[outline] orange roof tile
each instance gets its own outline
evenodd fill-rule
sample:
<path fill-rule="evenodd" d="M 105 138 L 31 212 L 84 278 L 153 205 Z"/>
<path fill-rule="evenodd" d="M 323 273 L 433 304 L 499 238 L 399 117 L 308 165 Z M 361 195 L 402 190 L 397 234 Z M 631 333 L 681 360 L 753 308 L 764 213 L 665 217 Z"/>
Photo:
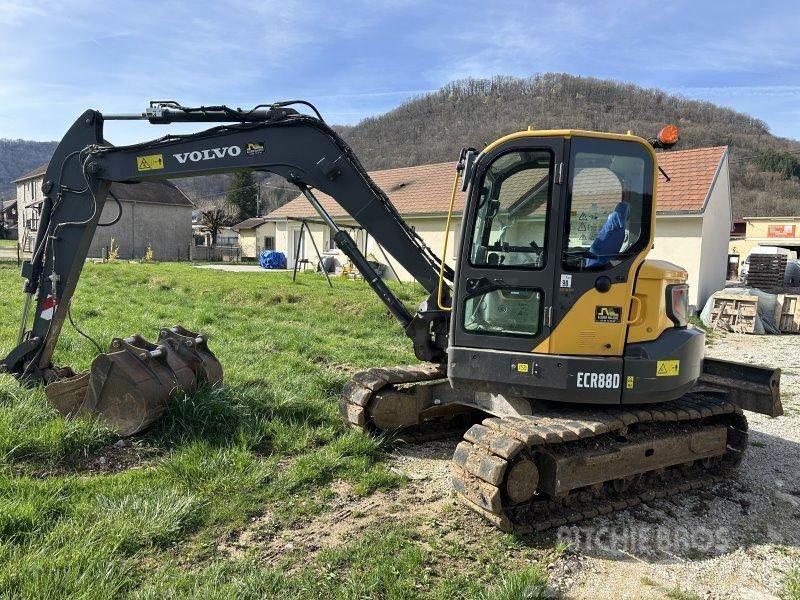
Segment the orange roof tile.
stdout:
<path fill-rule="evenodd" d="M 449 205 L 456 162 L 441 163 L 399 168 L 369 172 L 370 177 L 388 195 L 400 214 L 433 214 L 446 212 Z M 304 196 L 299 196 L 266 216 L 270 218 L 299 217 L 318 217 L 316 213 Z M 348 217 L 347 213 L 328 195 L 315 191 L 314 193 L 324 208 L 334 217 Z M 458 213 L 463 211 L 465 195 L 459 188 L 454 209 Z"/>
<path fill-rule="evenodd" d="M 659 164 L 671 179 L 667 182 L 663 176 L 659 176 L 657 212 L 662 213 L 670 213 L 681 212 L 694 213 L 703 211 L 706 198 L 714 181 L 718 168 L 727 151 L 727 146 L 717 146 L 690 150 L 662 152 L 658 154 Z"/>
<path fill-rule="evenodd" d="M 658 213 L 696 213 L 704 210 L 704 203 L 715 177 L 719 165 L 727 150 L 726 146 L 658 153 L 659 163 L 671 179 L 667 181 L 660 175 L 658 182 Z M 401 215 L 425 215 L 446 213 L 449 204 L 456 162 L 439 163 L 369 172 L 376 184 L 384 190 Z M 299 196 L 266 216 L 270 219 L 292 217 L 301 218 L 318 216 L 305 197 Z M 316 191 L 316 196 L 324 208 L 335 218 L 344 218 L 349 216 L 331 197 Z M 454 213 L 462 213 L 466 195 L 458 189 L 454 209 Z"/>

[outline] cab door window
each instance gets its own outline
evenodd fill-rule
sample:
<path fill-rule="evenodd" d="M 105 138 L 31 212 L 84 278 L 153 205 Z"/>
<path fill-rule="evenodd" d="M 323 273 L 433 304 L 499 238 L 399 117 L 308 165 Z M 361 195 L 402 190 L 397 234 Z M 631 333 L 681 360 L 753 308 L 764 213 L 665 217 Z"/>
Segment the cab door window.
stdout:
<path fill-rule="evenodd" d="M 501 155 L 488 167 L 482 181 L 471 243 L 470 262 L 473 266 L 482 267 L 542 269 L 546 261 L 546 236 L 549 200 L 551 194 L 552 154 L 546 150 L 518 150 Z"/>
<path fill-rule="evenodd" d="M 465 303 L 464 328 L 471 333 L 531 337 L 538 335 L 541 328 L 541 315 L 543 303 L 543 294 L 540 290 L 529 288 L 498 288 L 469 297 Z"/>
<path fill-rule="evenodd" d="M 603 142 L 595 142 L 599 151 L 578 151 L 573 154 L 569 195 L 569 211 L 564 239 L 563 267 L 567 270 L 579 270 L 600 271 L 615 266 L 627 257 L 639 251 L 649 238 L 649 228 L 651 212 L 651 197 L 648 186 L 648 169 L 652 172 L 652 162 L 648 155 L 624 155 L 602 150 Z"/>

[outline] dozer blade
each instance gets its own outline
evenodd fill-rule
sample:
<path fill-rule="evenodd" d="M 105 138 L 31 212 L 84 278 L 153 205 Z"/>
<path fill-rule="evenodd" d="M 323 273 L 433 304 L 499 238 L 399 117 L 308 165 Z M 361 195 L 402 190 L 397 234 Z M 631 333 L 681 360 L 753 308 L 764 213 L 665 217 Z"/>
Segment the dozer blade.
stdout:
<path fill-rule="evenodd" d="M 200 333 L 195 333 L 180 326 L 175 326 L 170 329 L 161 329 L 159 336 L 159 342 L 168 345 L 193 371 L 198 381 L 213 386 L 221 384 L 223 380 L 223 370 L 221 364 L 208 347 L 206 336 Z"/>
<path fill-rule="evenodd" d="M 163 415 L 168 405 L 171 392 L 177 388 L 189 395 L 195 391 L 198 383 L 195 372 L 185 360 L 167 343 L 152 344 L 138 334 L 126 339 L 116 338 L 112 341 L 109 353 L 96 356 L 89 371 L 63 378 L 46 386 L 45 393 L 52 404 L 64 415 L 94 414 L 104 424 L 114 429 L 123 437 L 130 436 L 142 431 Z"/>
<path fill-rule="evenodd" d="M 766 367 L 716 359 L 706 357 L 703 362 L 703 369 L 700 377 L 692 391 L 716 392 L 724 393 L 725 399 L 737 405 L 742 409 L 773 417 L 784 415 L 780 395 L 780 370 Z"/>

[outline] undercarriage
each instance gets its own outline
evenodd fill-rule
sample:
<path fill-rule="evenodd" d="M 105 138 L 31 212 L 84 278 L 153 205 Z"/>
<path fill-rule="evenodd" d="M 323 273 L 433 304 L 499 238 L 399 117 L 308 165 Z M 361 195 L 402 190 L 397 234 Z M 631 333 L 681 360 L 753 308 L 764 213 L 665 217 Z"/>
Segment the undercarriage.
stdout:
<path fill-rule="evenodd" d="M 474 389 L 452 387 L 436 364 L 368 370 L 357 373 L 344 389 L 340 402 L 342 416 L 350 426 L 367 431 L 401 431 L 405 439 L 416 441 L 464 433 L 452 460 L 452 484 L 460 499 L 470 508 L 506 532 L 528 533 L 577 522 L 660 498 L 677 495 L 722 481 L 739 464 L 747 445 L 747 420 L 716 374 L 717 388 L 702 379 L 690 392 L 676 400 L 654 404 L 604 406 L 528 400 Z M 773 399 L 773 410 L 781 410 L 777 394 L 763 386 L 750 396 L 769 394 Z"/>

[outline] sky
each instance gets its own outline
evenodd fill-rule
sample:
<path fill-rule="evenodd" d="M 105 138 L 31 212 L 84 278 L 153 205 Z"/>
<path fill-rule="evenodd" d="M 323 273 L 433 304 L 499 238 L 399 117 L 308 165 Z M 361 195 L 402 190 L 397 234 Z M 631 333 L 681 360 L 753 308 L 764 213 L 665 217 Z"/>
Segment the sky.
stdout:
<path fill-rule="evenodd" d="M 612 1 L 596 2 L 358 0 L 345 2 L 320 0 L 151 2 L 0 0 L 0 137 L 45 140 L 58 139 L 87 107 L 106 113 L 140 113 L 151 99 L 174 99 L 191 106 L 217 104 L 248 108 L 258 103 L 301 98 L 315 102 L 328 122 L 351 125 L 456 79 L 500 75 L 526 76 L 554 71 L 630 82 L 734 108 L 765 121 L 775 135 L 800 139 L 800 13 L 795 2 Z M 106 123 L 106 139 L 118 145 L 159 137 L 168 131 L 187 131 L 186 126 L 169 128 L 136 122 Z"/>

